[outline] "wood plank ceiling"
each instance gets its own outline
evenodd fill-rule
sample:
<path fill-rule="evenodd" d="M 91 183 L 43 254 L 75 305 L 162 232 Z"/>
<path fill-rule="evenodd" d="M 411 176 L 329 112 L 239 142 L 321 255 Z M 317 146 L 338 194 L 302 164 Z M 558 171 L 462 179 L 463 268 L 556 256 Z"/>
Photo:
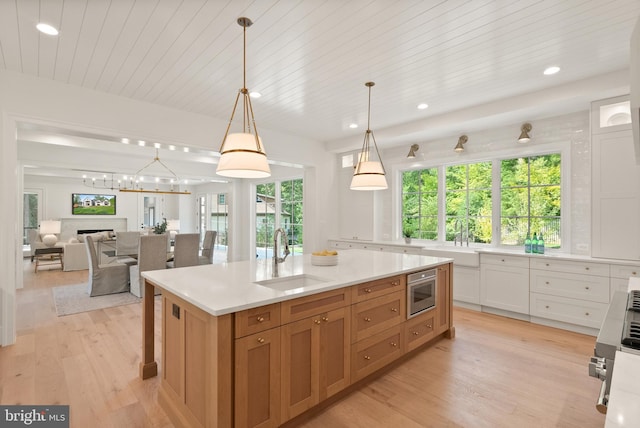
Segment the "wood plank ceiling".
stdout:
<path fill-rule="evenodd" d="M 237 89 L 242 86 L 242 30 L 235 21 L 240 16 L 249 16 L 255 24 L 247 30 L 247 87 L 262 94 L 254 103 L 259 126 L 310 137 L 326 143 L 351 138 L 359 145 L 366 125 L 367 94 L 364 82 L 376 81 L 372 101 L 372 123 L 375 130 L 393 127 L 541 90 L 628 68 L 630 33 L 640 13 L 639 0 L 471 0 L 245 0 L 0 0 L 0 68 L 228 120 Z M 46 22 L 61 30 L 56 38 L 35 31 L 36 22 Z M 560 65 L 562 72 L 550 77 L 541 73 L 549 65 Z M 429 103 L 429 109 L 417 110 L 418 103 Z M 348 129 L 353 122 L 360 126 L 359 130 Z"/>

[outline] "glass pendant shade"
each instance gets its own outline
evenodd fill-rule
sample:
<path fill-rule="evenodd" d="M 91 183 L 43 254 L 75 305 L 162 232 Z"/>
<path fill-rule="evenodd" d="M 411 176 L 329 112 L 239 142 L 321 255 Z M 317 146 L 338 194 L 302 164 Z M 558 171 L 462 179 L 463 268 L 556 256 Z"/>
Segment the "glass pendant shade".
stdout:
<path fill-rule="evenodd" d="M 256 136 L 249 133 L 234 133 L 228 135 L 224 143 L 224 149 L 221 154 L 216 172 L 218 175 L 235 178 L 265 178 L 271 175 L 270 169 L 265 152 L 263 147 L 261 138 L 257 136 L 258 144 L 256 144 Z"/>
<path fill-rule="evenodd" d="M 351 190 L 383 190 L 388 188 L 385 173 L 381 162 L 375 161 L 363 161 L 358 164 L 350 185 Z"/>

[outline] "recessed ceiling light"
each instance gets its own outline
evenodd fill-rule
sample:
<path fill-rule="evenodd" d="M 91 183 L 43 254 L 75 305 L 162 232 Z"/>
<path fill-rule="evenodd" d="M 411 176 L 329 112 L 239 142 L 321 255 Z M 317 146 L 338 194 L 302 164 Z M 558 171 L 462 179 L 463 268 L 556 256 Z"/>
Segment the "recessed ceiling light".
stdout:
<path fill-rule="evenodd" d="M 138 142 L 139 147 L 140 146 L 145 146 L 146 143 L 144 142 L 146 141 L 140 140 Z"/>
<path fill-rule="evenodd" d="M 428 108 L 428 104 L 424 103 L 420 103 L 422 104 L 418 104 L 417 108 L 423 110 L 423 109 L 427 109 Z"/>
<path fill-rule="evenodd" d="M 48 35 L 54 35 L 54 36 L 59 34 L 58 30 L 54 27 L 48 24 L 44 23 L 37 23 L 36 28 L 41 32 Z"/>
<path fill-rule="evenodd" d="M 557 73 L 560 71 L 560 67 L 556 66 L 551 66 L 547 68 L 543 71 L 544 75 L 552 75 Z"/>
<path fill-rule="evenodd" d="M 355 123 L 351 123 L 349 126 L 349 128 L 354 129 L 358 128 L 358 125 Z"/>
<path fill-rule="evenodd" d="M 129 144 L 129 142 L 130 142 L 128 138 L 122 138 L 121 140 L 123 144 Z"/>
<path fill-rule="evenodd" d="M 189 152 L 189 148 L 188 147 L 184 147 L 183 150 L 185 152 Z"/>
<path fill-rule="evenodd" d="M 160 143 L 154 143 L 154 147 L 157 149 L 159 149 L 161 147 Z"/>
<path fill-rule="evenodd" d="M 260 92 L 254 91 L 249 93 L 250 97 L 255 98 L 259 98 L 263 95 Z"/>
<path fill-rule="evenodd" d="M 174 145 L 169 145 L 169 150 L 174 151 L 176 148 Z"/>

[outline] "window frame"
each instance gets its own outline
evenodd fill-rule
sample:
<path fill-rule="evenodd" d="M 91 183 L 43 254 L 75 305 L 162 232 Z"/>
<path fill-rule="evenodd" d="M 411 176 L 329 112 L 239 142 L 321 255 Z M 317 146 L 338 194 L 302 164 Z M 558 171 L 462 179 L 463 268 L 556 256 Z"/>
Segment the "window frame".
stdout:
<path fill-rule="evenodd" d="M 418 170 L 430 168 L 438 168 L 438 199 L 439 203 L 438 212 L 438 239 L 433 241 L 414 238 L 415 242 L 431 246 L 454 246 L 450 241 L 446 241 L 445 226 L 446 209 L 445 211 L 446 196 L 445 185 L 446 167 L 481 162 L 492 162 L 492 242 L 488 244 L 473 243 L 473 248 L 490 248 L 513 249 L 519 247 L 499 244 L 502 240 L 500 223 L 501 215 L 501 197 L 500 164 L 502 160 L 523 157 L 531 157 L 547 155 L 557 153 L 561 155 L 561 178 L 560 189 L 562 197 L 561 206 L 561 248 L 549 252 L 570 252 L 572 247 L 571 236 L 571 169 L 572 158 L 571 141 L 564 139 L 560 141 L 540 144 L 522 145 L 515 143 L 513 148 L 497 151 L 489 155 L 466 153 L 446 158 L 441 162 L 427 161 L 418 162 L 411 165 L 398 163 L 393 166 L 393 175 L 394 183 L 391 196 L 393 207 L 392 214 L 393 226 L 392 231 L 393 239 L 402 240 L 402 173 L 406 171 Z"/>

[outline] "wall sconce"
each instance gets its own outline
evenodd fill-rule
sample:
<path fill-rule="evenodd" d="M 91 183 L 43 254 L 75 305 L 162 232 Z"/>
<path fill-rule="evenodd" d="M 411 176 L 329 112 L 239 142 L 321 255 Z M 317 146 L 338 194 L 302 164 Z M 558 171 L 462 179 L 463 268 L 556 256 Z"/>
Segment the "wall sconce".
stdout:
<path fill-rule="evenodd" d="M 468 137 L 465 135 L 461 135 L 463 136 L 460 136 L 457 144 L 454 149 L 455 152 L 460 153 L 464 151 L 465 150 L 463 146 L 468 141 Z"/>
<path fill-rule="evenodd" d="M 528 133 L 532 130 L 532 125 L 529 123 L 524 123 L 521 127 L 521 133 L 518 139 L 518 143 L 526 143 L 530 141 L 530 137 Z"/>
<path fill-rule="evenodd" d="M 408 158 L 412 159 L 416 157 L 416 153 L 419 149 L 419 145 L 418 144 L 415 144 L 411 145 L 407 158 Z"/>

